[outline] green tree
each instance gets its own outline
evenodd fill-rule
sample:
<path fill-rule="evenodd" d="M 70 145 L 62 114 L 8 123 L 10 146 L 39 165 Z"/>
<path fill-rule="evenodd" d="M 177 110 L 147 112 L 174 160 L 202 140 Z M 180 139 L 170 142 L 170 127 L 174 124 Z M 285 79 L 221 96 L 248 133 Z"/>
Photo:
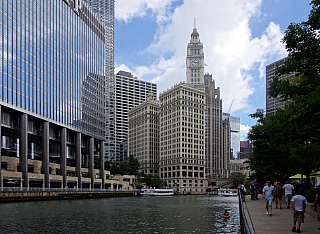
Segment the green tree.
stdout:
<path fill-rule="evenodd" d="M 119 168 L 120 174 L 124 175 L 125 174 L 130 174 L 131 169 L 129 165 L 128 161 L 124 160 L 121 162 L 120 161 Z"/>
<path fill-rule="evenodd" d="M 148 174 L 144 174 L 143 177 L 143 181 L 146 185 L 150 187 L 151 185 L 151 181 L 153 177 L 152 175 Z"/>
<path fill-rule="evenodd" d="M 307 21 L 299 23 L 291 23 L 286 30 L 283 40 L 289 53 L 288 61 L 283 66 L 279 67 L 268 91 L 271 96 L 286 102 L 285 111 L 287 115 L 286 123 L 289 134 L 286 138 L 290 154 L 290 160 L 294 162 L 298 168 L 296 172 L 306 174 L 306 184 L 310 185 L 310 173 L 314 170 L 319 169 L 320 165 L 319 154 L 320 156 L 320 111 L 319 107 L 320 99 L 320 42 L 319 38 L 320 20 L 320 0 L 311 0 L 312 9 Z"/>
<path fill-rule="evenodd" d="M 116 174 L 121 174 L 121 172 L 119 162 L 112 162 L 112 164 L 110 166 L 110 170 L 111 174 L 115 175 Z"/>
<path fill-rule="evenodd" d="M 94 157 L 94 169 L 100 169 L 100 158 L 98 157 Z"/>
<path fill-rule="evenodd" d="M 252 155 L 249 161 L 249 167 L 254 173 L 250 178 L 256 178 L 262 181 L 273 180 L 283 178 L 287 178 L 293 174 L 296 170 L 296 166 L 290 159 L 290 146 L 288 143 L 288 137 L 291 135 L 290 130 L 287 126 L 288 113 L 283 110 L 279 110 L 273 115 L 269 115 L 266 117 L 261 114 L 261 110 L 258 110 L 257 113 L 251 114 L 251 117 L 258 118 L 256 125 L 252 127 L 247 137 L 253 142 L 254 146 Z"/>
<path fill-rule="evenodd" d="M 163 180 L 162 181 L 158 175 L 154 175 L 152 179 L 151 178 L 151 182 L 150 187 L 160 188 L 164 186 L 165 184 L 165 182 Z"/>
<path fill-rule="evenodd" d="M 240 172 L 234 172 L 230 174 L 230 177 L 235 186 L 237 186 L 239 183 L 243 183 L 246 179 L 246 175 Z"/>
<path fill-rule="evenodd" d="M 140 165 L 140 164 L 137 158 L 134 157 L 134 155 L 130 155 L 129 158 L 129 163 L 128 161 L 130 170 L 129 173 L 132 175 L 137 175 Z"/>

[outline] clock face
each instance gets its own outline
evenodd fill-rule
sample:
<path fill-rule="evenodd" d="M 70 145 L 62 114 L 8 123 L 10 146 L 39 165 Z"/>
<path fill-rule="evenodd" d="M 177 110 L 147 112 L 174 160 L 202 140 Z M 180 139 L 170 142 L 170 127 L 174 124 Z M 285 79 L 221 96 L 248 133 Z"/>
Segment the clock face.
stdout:
<path fill-rule="evenodd" d="M 192 66 L 199 66 L 200 62 L 199 59 L 193 59 L 192 62 Z"/>

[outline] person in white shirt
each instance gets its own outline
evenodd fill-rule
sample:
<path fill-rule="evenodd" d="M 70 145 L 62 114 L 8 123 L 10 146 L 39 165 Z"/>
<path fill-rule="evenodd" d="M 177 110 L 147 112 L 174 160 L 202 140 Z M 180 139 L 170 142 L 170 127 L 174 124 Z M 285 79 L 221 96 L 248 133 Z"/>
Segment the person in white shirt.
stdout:
<path fill-rule="evenodd" d="M 243 202 L 245 202 L 246 194 L 246 190 L 245 186 L 241 183 L 239 183 L 238 188 L 239 190 L 240 188 L 240 191 Z"/>
<path fill-rule="evenodd" d="M 292 194 L 295 194 L 294 187 L 289 181 L 286 181 L 286 183 L 283 187 L 283 188 L 285 191 L 285 200 L 287 205 L 287 209 L 291 208 L 290 207 L 290 202 L 292 198 Z"/>
<path fill-rule="evenodd" d="M 307 202 L 307 199 L 301 194 L 303 194 L 303 190 L 300 188 L 298 191 L 298 195 L 295 195 L 292 199 L 292 205 L 294 214 L 294 218 L 292 232 L 294 232 L 301 233 L 300 226 L 301 228 L 301 223 L 304 223 L 304 215 Z M 298 222 L 297 229 L 296 227 L 296 223 Z"/>

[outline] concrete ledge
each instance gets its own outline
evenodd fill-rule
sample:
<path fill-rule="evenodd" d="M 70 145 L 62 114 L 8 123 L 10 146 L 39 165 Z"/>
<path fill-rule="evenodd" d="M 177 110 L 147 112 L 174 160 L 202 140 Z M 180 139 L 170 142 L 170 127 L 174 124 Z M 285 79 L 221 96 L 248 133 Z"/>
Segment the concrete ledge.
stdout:
<path fill-rule="evenodd" d="M 317 221 L 320 221 L 319 216 L 319 214 L 314 211 L 314 204 L 312 203 L 307 203 L 306 210 L 305 212 L 311 216 L 317 219 L 319 220 Z"/>

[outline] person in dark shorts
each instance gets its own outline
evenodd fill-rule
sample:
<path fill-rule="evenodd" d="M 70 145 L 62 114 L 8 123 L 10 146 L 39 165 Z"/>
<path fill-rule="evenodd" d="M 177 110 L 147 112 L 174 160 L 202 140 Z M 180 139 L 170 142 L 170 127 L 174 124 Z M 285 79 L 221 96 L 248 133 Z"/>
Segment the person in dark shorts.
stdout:
<path fill-rule="evenodd" d="M 306 198 L 303 195 L 303 190 L 300 188 L 298 191 L 298 195 L 296 195 L 292 198 L 291 203 L 292 201 L 293 213 L 294 213 L 293 216 L 294 218 L 292 232 L 294 232 L 301 233 L 301 232 L 300 228 L 302 223 L 304 223 L 304 215 L 307 202 Z M 297 221 L 298 223 L 297 228 L 296 225 Z"/>
<path fill-rule="evenodd" d="M 252 181 L 252 183 L 250 185 L 251 199 L 252 200 L 256 200 L 256 196 L 257 190 L 255 186 L 254 185 L 254 181 Z"/>
<path fill-rule="evenodd" d="M 282 202 L 282 191 L 281 182 L 277 182 L 277 186 L 275 187 L 276 203 L 276 209 L 278 209 L 278 200 L 279 202 L 279 206 L 280 210 L 282 210 L 282 206 L 281 208 Z"/>
<path fill-rule="evenodd" d="M 257 191 L 255 195 L 256 195 L 255 199 L 258 200 L 258 196 L 260 188 L 260 185 L 258 181 L 257 180 L 256 178 L 254 181 L 254 185 L 256 189 L 256 191 Z"/>

